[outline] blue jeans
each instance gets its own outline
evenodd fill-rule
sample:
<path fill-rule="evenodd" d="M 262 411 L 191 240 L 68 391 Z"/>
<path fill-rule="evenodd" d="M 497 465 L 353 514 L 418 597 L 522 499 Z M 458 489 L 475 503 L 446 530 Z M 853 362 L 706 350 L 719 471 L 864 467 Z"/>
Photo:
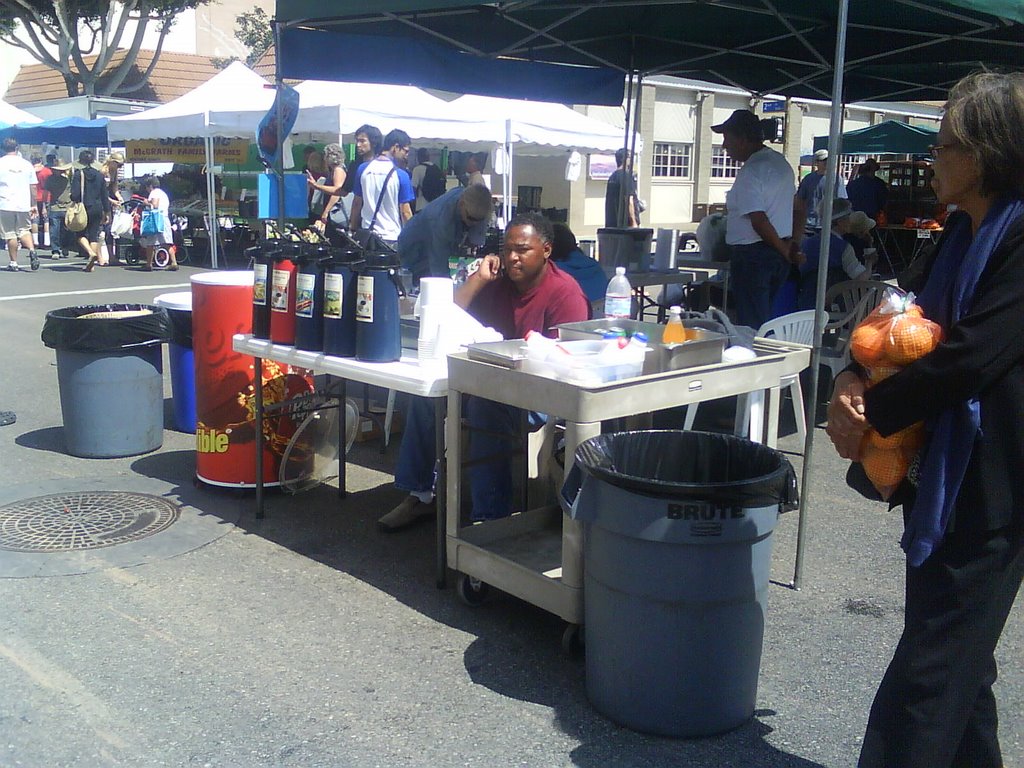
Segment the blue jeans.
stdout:
<path fill-rule="evenodd" d="M 65 250 L 63 242 L 63 235 L 65 210 L 56 211 L 51 207 L 48 214 L 49 227 L 50 247 L 51 253 L 63 252 Z"/>
<path fill-rule="evenodd" d="M 790 265 L 774 248 L 763 242 L 731 246 L 730 286 L 739 324 L 757 329 L 771 317 L 771 309 L 774 296 L 788 276 Z"/>
<path fill-rule="evenodd" d="M 512 443 L 507 437 L 518 433 L 522 411 L 518 408 L 477 397 L 468 397 L 465 407 L 466 417 L 474 431 L 471 436 L 469 451 L 470 461 L 494 456 L 496 458 L 468 467 L 472 504 L 471 520 L 482 520 L 506 517 L 512 513 L 512 479 L 508 454 Z M 434 404 L 427 398 L 409 396 L 405 405 L 407 417 L 400 445 L 395 477 L 396 488 L 413 493 L 429 492 L 434 489 L 436 456 L 435 441 Z M 545 415 L 529 412 L 528 419 L 531 428 L 539 428 L 546 420 Z"/>

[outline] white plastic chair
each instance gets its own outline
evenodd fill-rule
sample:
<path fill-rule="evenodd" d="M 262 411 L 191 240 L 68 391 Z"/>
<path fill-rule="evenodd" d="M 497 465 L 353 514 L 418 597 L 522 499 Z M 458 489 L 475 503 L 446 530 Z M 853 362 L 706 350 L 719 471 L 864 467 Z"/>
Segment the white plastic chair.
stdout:
<path fill-rule="evenodd" d="M 809 345 L 813 344 L 814 320 L 815 310 L 804 310 L 781 316 L 768 321 L 759 328 L 756 336 Z M 738 411 L 736 435 L 747 435 L 751 441 L 762 442 L 762 432 L 764 405 L 764 396 L 762 391 L 739 397 L 737 405 Z M 779 388 L 788 388 L 792 399 L 798 436 L 802 444 L 805 438 L 807 426 L 799 375 L 782 377 Z M 683 429 L 692 429 L 696 414 L 698 403 L 688 406 Z"/>

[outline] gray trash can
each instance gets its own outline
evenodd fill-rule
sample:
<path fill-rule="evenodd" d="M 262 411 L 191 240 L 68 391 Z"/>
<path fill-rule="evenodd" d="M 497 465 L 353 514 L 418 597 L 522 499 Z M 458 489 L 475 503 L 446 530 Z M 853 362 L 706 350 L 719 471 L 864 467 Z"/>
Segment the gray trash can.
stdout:
<path fill-rule="evenodd" d="M 72 455 L 89 458 L 106 458 L 136 455 L 158 449 L 163 443 L 163 373 L 161 344 L 170 338 L 170 321 L 165 309 L 141 304 L 109 304 L 65 308 L 47 312 L 42 333 L 43 344 L 56 350 L 57 370 L 66 450 Z"/>
<path fill-rule="evenodd" d="M 586 627 L 586 688 L 594 708 L 616 722 L 639 731 L 674 737 L 709 736 L 735 728 L 753 716 L 767 602 L 772 533 L 779 513 L 796 505 L 796 476 L 788 460 L 775 450 L 731 436 L 687 431 L 650 431 L 607 434 L 587 440 L 577 448 L 576 463 L 562 490 L 562 504 L 573 518 L 584 521 L 584 619 Z"/>

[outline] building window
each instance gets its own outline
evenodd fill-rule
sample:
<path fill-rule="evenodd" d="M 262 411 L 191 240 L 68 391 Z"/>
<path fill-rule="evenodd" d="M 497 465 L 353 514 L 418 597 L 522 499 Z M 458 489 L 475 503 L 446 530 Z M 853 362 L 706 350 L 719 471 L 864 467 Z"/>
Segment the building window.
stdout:
<path fill-rule="evenodd" d="M 689 178 L 691 174 L 691 163 L 692 145 L 677 143 L 654 143 L 652 178 Z"/>
<path fill-rule="evenodd" d="M 728 156 L 723 146 L 714 146 L 713 151 L 711 165 L 711 178 L 735 178 L 742 163 L 734 160 Z"/>

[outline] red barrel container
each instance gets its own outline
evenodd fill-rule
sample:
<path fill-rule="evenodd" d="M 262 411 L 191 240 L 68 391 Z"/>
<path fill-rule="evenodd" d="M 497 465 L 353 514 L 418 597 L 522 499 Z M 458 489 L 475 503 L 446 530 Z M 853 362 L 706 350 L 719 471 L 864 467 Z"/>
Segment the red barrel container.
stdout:
<path fill-rule="evenodd" d="M 252 331 L 253 272 L 225 271 L 192 275 L 192 306 L 196 401 L 196 476 L 201 482 L 226 487 L 251 487 L 255 486 L 256 444 L 254 358 L 232 350 L 232 336 Z M 312 391 L 312 380 L 303 370 L 264 360 L 262 381 L 265 401 L 269 404 L 298 394 Z M 282 415 L 264 423 L 264 483 L 274 484 L 278 481 L 281 457 L 296 427 L 290 416 Z"/>

